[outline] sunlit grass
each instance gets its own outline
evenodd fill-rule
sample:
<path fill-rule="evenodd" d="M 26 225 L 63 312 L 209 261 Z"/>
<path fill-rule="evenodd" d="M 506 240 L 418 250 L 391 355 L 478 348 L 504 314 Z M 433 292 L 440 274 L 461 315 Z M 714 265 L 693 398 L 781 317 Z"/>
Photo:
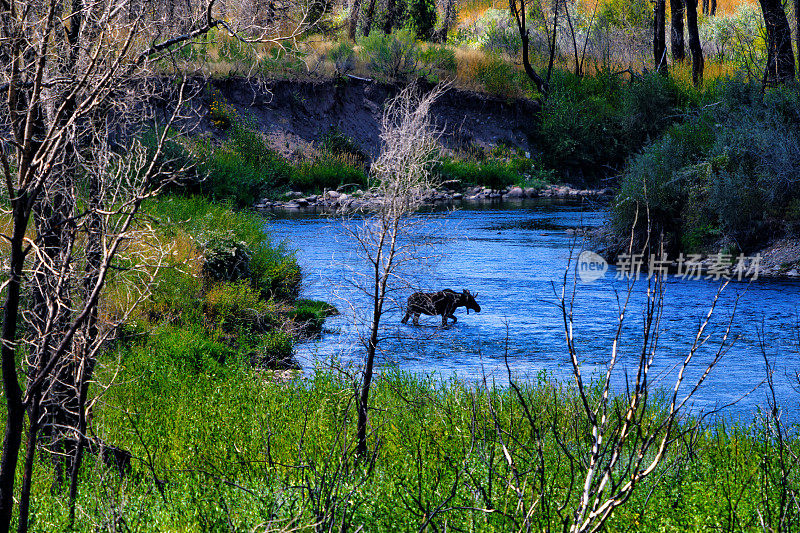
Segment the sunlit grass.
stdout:
<path fill-rule="evenodd" d="M 712 83 L 719 79 L 733 77 L 736 71 L 735 67 L 729 63 L 725 63 L 706 61 L 704 65 L 703 78 L 703 84 L 707 85 Z M 676 62 L 670 65 L 669 70 L 671 76 L 678 82 L 687 87 L 692 86 L 692 68 L 691 59 L 683 62 Z"/>

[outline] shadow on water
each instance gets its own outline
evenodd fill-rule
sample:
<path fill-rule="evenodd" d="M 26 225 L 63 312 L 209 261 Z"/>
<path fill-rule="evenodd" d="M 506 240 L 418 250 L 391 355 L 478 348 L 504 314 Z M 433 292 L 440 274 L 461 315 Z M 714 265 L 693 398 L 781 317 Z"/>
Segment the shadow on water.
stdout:
<path fill-rule="evenodd" d="M 598 226 L 604 222 L 603 210 L 582 208 L 580 204 L 551 201 L 530 201 L 516 204 L 471 205 L 459 210 L 421 214 L 422 227 L 437 236 L 436 257 L 405 273 L 411 284 L 397 286 L 382 324 L 381 362 L 407 371 L 477 382 L 485 377 L 489 383 L 507 384 L 505 356 L 516 380 L 537 379 L 541 375 L 572 382 L 570 359 L 565 349 L 563 320 L 557 304 L 565 267 L 581 246 L 581 238 L 571 228 Z M 698 351 L 689 377 L 696 377 L 712 356 L 728 322 L 737 295 L 743 293 L 733 324 L 733 333 L 742 336 L 717 366 L 695 399 L 694 407 L 707 410 L 739 400 L 726 411 L 728 417 L 750 421 L 759 406 L 766 405 L 764 388 L 751 393 L 766 377 L 757 332 L 762 327 L 770 358 L 776 363 L 775 381 L 779 398 L 792 421 L 800 421 L 795 373 L 800 370 L 798 323 L 800 282 L 757 280 L 750 284 L 732 283 L 720 299 L 707 343 Z M 343 236 L 339 219 L 306 214 L 271 220 L 268 230 L 294 247 L 305 277 L 304 297 L 326 300 L 345 310 L 350 307 L 361 312 L 371 308 L 369 299 L 355 284 L 366 268 L 355 252 L 354 243 Z M 709 280 L 682 280 L 670 276 L 666 282 L 665 310 L 660 325 L 660 342 L 650 380 L 655 386 L 672 387 L 677 367 L 685 357 L 720 284 Z M 618 299 L 624 296 L 625 282 L 616 278 L 613 264 L 603 278 L 589 283 L 578 282 L 574 314 L 576 344 L 585 375 L 605 371 L 618 315 Z M 477 292 L 482 312 L 467 315 L 462 307 L 457 313 L 458 323 L 439 329 L 440 317 L 421 317 L 421 327 L 400 324 L 406 297 L 414 290 L 439 290 L 445 288 Z M 298 355 L 307 370 L 334 357 L 344 363 L 360 364 L 363 354 L 358 333 L 364 329 L 346 312 L 326 325 L 337 333 L 324 334 L 321 339 L 298 346 Z M 646 280 L 640 278 L 631 300 L 620 349 L 620 359 L 615 386 L 624 391 L 625 372 L 634 373 L 639 355 Z"/>

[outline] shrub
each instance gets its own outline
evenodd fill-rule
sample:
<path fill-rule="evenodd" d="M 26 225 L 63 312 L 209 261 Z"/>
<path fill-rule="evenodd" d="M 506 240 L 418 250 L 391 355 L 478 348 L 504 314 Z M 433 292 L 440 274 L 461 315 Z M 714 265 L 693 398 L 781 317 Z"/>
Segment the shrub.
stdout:
<path fill-rule="evenodd" d="M 195 374 L 209 374 L 221 372 L 223 364 L 235 355 L 235 351 L 221 343 L 211 340 L 202 331 L 164 327 L 154 332 L 148 342 L 147 349 L 158 357 L 161 367 L 172 365 L 178 366 L 181 370 Z"/>
<path fill-rule="evenodd" d="M 517 70 L 514 65 L 495 55 L 490 54 L 477 63 L 475 75 L 477 81 L 480 82 L 488 93 L 504 96 L 513 96 L 518 95 L 518 81 Z"/>
<path fill-rule="evenodd" d="M 291 336 L 285 332 L 275 331 L 264 336 L 257 350 L 251 356 L 251 365 L 272 369 L 299 368 L 294 358 L 293 342 Z"/>
<path fill-rule="evenodd" d="M 214 90 L 211 97 L 208 116 L 213 125 L 223 130 L 227 129 L 233 124 L 239 121 L 239 117 L 238 113 L 235 109 L 221 94 L 218 90 Z"/>
<path fill-rule="evenodd" d="M 331 126 L 329 129 L 321 138 L 320 148 L 325 152 L 337 155 L 350 155 L 354 156 L 362 162 L 366 160 L 366 156 L 358 144 L 350 137 L 343 132 L 337 126 Z"/>
<path fill-rule="evenodd" d="M 611 168 L 621 165 L 627 153 L 623 140 L 625 136 L 616 110 L 610 106 L 608 100 L 601 96 L 588 96 L 581 98 L 566 90 L 554 90 L 549 96 L 543 107 L 540 127 L 535 136 L 543 162 L 548 167 L 562 171 L 572 179 L 578 176 L 588 180 L 604 174 Z"/>
<path fill-rule="evenodd" d="M 246 279 L 235 283 L 219 283 L 212 285 L 205 293 L 204 310 L 208 325 L 213 329 L 219 328 L 224 331 L 234 331 L 244 329 L 255 331 L 261 329 L 263 317 L 269 312 L 269 304 L 263 300 L 259 291 L 255 290 Z"/>
<path fill-rule="evenodd" d="M 202 197 L 167 196 L 148 206 L 147 212 L 162 225 L 161 231 L 182 231 L 188 233 L 194 241 L 202 243 L 221 236 L 236 243 L 242 243 L 249 254 L 249 280 L 252 287 L 259 290 L 266 299 L 270 297 L 292 300 L 296 298 L 300 288 L 301 274 L 294 255 L 282 244 L 271 241 L 263 218 L 253 213 L 231 211 L 230 206 L 215 204 Z M 189 305 L 185 301 L 177 300 L 173 304 L 178 309 L 184 305 Z M 188 291 L 180 291 L 180 294 L 188 295 Z"/>
<path fill-rule="evenodd" d="M 788 203 L 786 210 L 785 219 L 786 219 L 790 233 L 796 236 L 800 236 L 800 198 L 795 198 Z"/>
<path fill-rule="evenodd" d="M 420 62 L 429 68 L 450 74 L 454 74 L 457 68 L 457 63 L 454 51 L 447 47 L 430 45 L 419 52 L 418 56 Z"/>
<path fill-rule="evenodd" d="M 508 9 L 501 10 L 495 9 L 489 9 L 482 20 L 488 19 L 483 27 L 479 36 L 479 41 L 484 50 L 497 54 L 506 54 L 512 57 L 518 57 L 522 48 L 522 42 L 517 27 L 512 21 Z"/>
<path fill-rule="evenodd" d="M 205 279 L 212 282 L 221 281 L 235 281 L 250 278 L 250 260 L 251 254 L 247 247 L 247 243 L 235 240 L 231 234 L 216 235 L 212 236 L 203 243 L 203 261 L 202 272 Z"/>
<path fill-rule="evenodd" d="M 252 125 L 245 122 L 235 124 L 229 139 L 218 147 L 209 142 L 199 145 L 200 172 L 207 177 L 199 186 L 200 192 L 218 200 L 231 201 L 240 206 L 250 206 L 269 191 L 288 185 L 291 169 L 288 163 L 268 147 L 261 136 Z"/>
<path fill-rule="evenodd" d="M 300 324 L 306 335 L 318 335 L 321 331 L 326 317 L 333 316 L 338 315 L 338 310 L 333 306 L 325 302 L 319 301 L 301 299 L 296 301 L 294 309 L 287 314 L 291 319 Z"/>
<path fill-rule="evenodd" d="M 718 105 L 688 116 L 682 124 L 670 127 L 662 137 L 632 159 L 623 176 L 618 197 L 613 208 L 615 229 L 623 236 L 630 231 L 637 201 L 640 209 L 640 225 L 636 230 L 643 239 L 644 209 L 648 205 L 654 234 L 662 231 L 669 236 L 671 246 L 688 250 L 710 244 L 713 239 L 732 241 L 743 253 L 763 244 L 770 238 L 792 228 L 790 205 L 799 197 L 796 186 L 800 179 L 800 139 L 796 130 L 800 120 L 800 100 L 791 90 L 772 91 L 763 96 L 749 84 L 728 80 L 715 89 Z"/>
<path fill-rule="evenodd" d="M 217 32 L 219 47 L 218 47 L 220 59 L 230 61 L 254 62 L 256 56 L 255 49 L 251 43 L 244 42 L 237 36 L 231 35 L 228 31 Z"/>
<path fill-rule="evenodd" d="M 418 74 L 416 39 L 414 33 L 409 30 L 400 30 L 390 35 L 386 35 L 379 31 L 372 31 L 370 35 L 359 40 L 360 52 L 368 64 L 369 68 L 377 74 L 392 80 L 405 79 Z"/>
<path fill-rule="evenodd" d="M 652 17 L 652 8 L 647 0 L 610 0 L 602 4 L 597 15 L 598 25 L 602 27 L 606 27 L 610 26 L 622 28 L 639 27 L 645 27 L 649 24 Z"/>
<path fill-rule="evenodd" d="M 622 92 L 622 106 L 620 111 L 622 118 L 622 130 L 627 137 L 627 144 L 630 149 L 634 149 L 661 133 L 692 101 L 693 96 L 684 88 L 677 84 L 673 78 L 653 72 L 634 79 L 625 86 Z"/>
<path fill-rule="evenodd" d="M 344 76 L 353 70 L 355 66 L 355 54 L 353 45 L 350 43 L 345 41 L 338 44 L 331 49 L 328 54 L 329 59 L 333 62 L 336 76 Z"/>

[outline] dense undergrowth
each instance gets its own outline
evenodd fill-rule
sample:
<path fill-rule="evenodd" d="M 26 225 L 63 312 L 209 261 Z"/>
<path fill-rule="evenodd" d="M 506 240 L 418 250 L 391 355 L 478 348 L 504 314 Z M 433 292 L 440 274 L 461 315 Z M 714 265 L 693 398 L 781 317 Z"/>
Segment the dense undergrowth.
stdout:
<path fill-rule="evenodd" d="M 127 343 L 113 352 L 120 364 L 105 368 L 97 380 L 116 382 L 95 405 L 93 427 L 98 437 L 131 450 L 135 459 L 124 475 L 93 457 L 86 466 L 79 492 L 77 531 L 220 531 L 335 530 L 394 531 L 442 530 L 516 531 L 527 515 L 514 486 L 528 505 L 538 500 L 530 517 L 533 530 L 562 529 L 581 490 L 574 483 L 586 465 L 568 459 L 586 454 L 592 438 L 573 389 L 543 379 L 522 387 L 522 397 L 545 430 L 542 457 L 534 450 L 535 436 L 518 399 L 509 388 L 486 389 L 454 381 L 437 381 L 389 370 L 374 384 L 370 455 L 359 462 L 353 457 L 355 426 L 354 390 L 349 375 L 322 370 L 309 378 L 279 383 L 238 357 L 218 358 L 214 349 L 193 349 L 193 339 L 157 334 L 152 340 Z M 758 425 L 747 427 L 719 425 L 677 439 L 670 460 L 636 490 L 630 501 L 613 514 L 608 531 L 678 531 L 716 529 L 725 531 L 758 529 L 761 519 L 774 522 L 786 490 L 799 482 L 793 475 L 782 482 L 779 458 L 768 432 Z M 60 496 L 52 491 L 53 469 L 43 462 L 34 483 L 33 530 L 54 531 L 64 527 L 67 513 Z M 187 365 L 186 356 L 169 356 L 178 352 L 194 353 L 200 368 Z M 784 523 L 796 524 L 798 516 L 789 510 Z"/>
<path fill-rule="evenodd" d="M 653 242 L 662 235 L 669 250 L 693 252 L 712 248 L 734 254 L 751 252 L 775 237 L 800 234 L 800 194 L 797 185 L 800 180 L 800 99 L 795 87 L 763 91 L 759 86 L 736 80 L 725 80 L 703 93 L 703 104 L 689 109 L 659 137 L 631 159 L 622 176 L 613 210 L 614 229 L 621 234 L 629 234 L 638 210 L 640 218 L 636 230 L 641 242 L 646 238 L 647 219 L 645 209 L 649 213 Z"/>
<path fill-rule="evenodd" d="M 167 242 L 171 252 L 157 273 L 150 297 L 138 306 L 120 332 L 120 344 L 137 343 L 142 347 L 162 354 L 163 358 L 196 373 L 212 368 L 211 362 L 223 363 L 230 359 L 247 359 L 250 364 L 274 368 L 294 367 L 293 345 L 296 340 L 319 332 L 325 317 L 334 311 L 326 304 L 298 299 L 302 277 L 293 253 L 284 244 L 271 242 L 261 217 L 241 211 L 234 211 L 227 205 L 213 203 L 199 196 L 168 195 L 146 206 L 145 215 L 162 241 Z M 125 306 L 129 288 L 124 282 L 118 283 L 112 278 L 103 307 L 112 315 Z"/>

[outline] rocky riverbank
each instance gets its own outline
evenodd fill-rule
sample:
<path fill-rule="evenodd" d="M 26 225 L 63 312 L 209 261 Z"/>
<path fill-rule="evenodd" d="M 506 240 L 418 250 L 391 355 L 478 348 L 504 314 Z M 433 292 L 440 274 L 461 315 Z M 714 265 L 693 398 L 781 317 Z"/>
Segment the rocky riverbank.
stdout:
<path fill-rule="evenodd" d="M 610 197 L 612 193 L 611 189 L 580 189 L 565 185 L 553 185 L 542 188 L 531 188 L 513 187 L 501 190 L 495 190 L 481 186 L 469 187 L 462 190 L 447 188 L 432 190 L 424 196 L 424 203 L 430 206 L 456 204 L 462 202 L 507 201 L 518 201 L 534 198 L 589 198 Z M 294 191 L 286 193 L 283 199 L 277 200 L 265 198 L 255 203 L 254 208 L 261 211 L 285 210 L 283 211 L 306 210 L 325 212 L 334 212 L 342 210 L 369 210 L 370 206 L 375 204 L 381 199 L 372 193 L 358 189 L 354 190 L 345 186 L 335 190 L 330 190 L 318 195 L 307 195 Z"/>

